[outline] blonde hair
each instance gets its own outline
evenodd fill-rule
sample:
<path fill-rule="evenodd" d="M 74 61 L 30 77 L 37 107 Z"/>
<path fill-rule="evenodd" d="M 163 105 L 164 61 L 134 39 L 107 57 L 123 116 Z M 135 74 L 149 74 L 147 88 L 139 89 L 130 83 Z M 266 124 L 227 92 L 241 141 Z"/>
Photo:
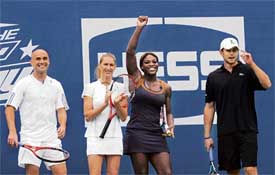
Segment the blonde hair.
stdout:
<path fill-rule="evenodd" d="M 101 76 L 101 71 L 99 67 L 101 63 L 102 63 L 104 58 L 106 57 L 110 57 L 113 58 L 115 65 L 116 63 L 116 56 L 115 58 L 114 54 L 110 53 L 107 53 L 103 54 L 100 58 L 100 60 L 95 70 L 95 75 L 96 79 L 99 79 Z"/>

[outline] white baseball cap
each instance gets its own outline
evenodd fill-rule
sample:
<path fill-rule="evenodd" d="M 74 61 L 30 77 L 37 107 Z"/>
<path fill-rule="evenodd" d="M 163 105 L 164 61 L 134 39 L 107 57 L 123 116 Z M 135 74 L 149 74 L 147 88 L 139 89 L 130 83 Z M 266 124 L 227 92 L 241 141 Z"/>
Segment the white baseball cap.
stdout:
<path fill-rule="evenodd" d="M 220 45 L 220 50 L 225 49 L 230 49 L 234 47 L 237 47 L 239 50 L 239 45 L 237 40 L 234 38 L 226 38 L 223 40 L 222 41 Z"/>

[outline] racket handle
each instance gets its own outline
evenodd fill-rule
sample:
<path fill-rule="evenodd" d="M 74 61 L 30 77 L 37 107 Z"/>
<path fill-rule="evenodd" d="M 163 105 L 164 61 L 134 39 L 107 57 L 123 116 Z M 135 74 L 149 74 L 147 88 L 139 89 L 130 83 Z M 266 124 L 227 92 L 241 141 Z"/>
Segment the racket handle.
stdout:
<path fill-rule="evenodd" d="M 108 119 L 106 122 L 104 127 L 99 137 L 103 139 L 111 122 L 111 119 Z"/>
<path fill-rule="evenodd" d="M 212 161 L 213 161 L 213 149 L 214 148 L 210 147 L 209 154 L 209 160 Z"/>

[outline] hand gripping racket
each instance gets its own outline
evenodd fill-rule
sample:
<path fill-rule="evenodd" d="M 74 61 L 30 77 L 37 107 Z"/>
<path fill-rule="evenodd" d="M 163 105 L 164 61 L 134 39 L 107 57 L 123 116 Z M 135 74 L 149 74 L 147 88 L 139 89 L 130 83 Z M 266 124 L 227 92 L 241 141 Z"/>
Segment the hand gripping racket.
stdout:
<path fill-rule="evenodd" d="M 124 91 L 125 89 L 124 95 L 127 95 L 128 97 L 128 102 L 129 104 L 134 97 L 135 95 L 135 87 L 136 85 L 133 78 L 130 75 L 126 74 L 121 74 L 119 75 L 113 79 L 113 81 L 110 87 L 110 91 L 112 91 L 115 83 L 118 82 L 122 83 L 124 87 Z M 104 138 L 107 131 L 109 127 L 112 120 L 117 114 L 115 111 L 113 114 L 114 105 L 112 101 L 112 99 L 110 95 L 109 105 L 110 109 L 109 116 L 107 120 L 99 137 L 102 138 Z M 125 107 L 127 106 L 122 106 Z"/>
<path fill-rule="evenodd" d="M 41 160 L 48 162 L 56 163 L 63 162 L 68 160 L 70 156 L 69 152 L 63 149 L 59 148 L 44 146 L 34 146 L 26 144 L 23 144 L 19 143 L 19 146 L 23 147 L 31 151 L 35 156 Z"/>
<path fill-rule="evenodd" d="M 162 136 L 169 137 L 173 137 L 173 136 L 170 130 L 169 129 L 168 123 L 167 121 L 166 106 L 164 103 L 162 108 L 161 106 L 160 119 L 160 123 L 163 130 L 163 132 Z"/>
<path fill-rule="evenodd" d="M 213 149 L 214 148 L 210 147 L 209 154 L 210 165 L 209 169 L 209 173 L 207 174 L 212 175 L 219 175 L 219 173 L 218 173 L 214 163 L 213 154 Z"/>

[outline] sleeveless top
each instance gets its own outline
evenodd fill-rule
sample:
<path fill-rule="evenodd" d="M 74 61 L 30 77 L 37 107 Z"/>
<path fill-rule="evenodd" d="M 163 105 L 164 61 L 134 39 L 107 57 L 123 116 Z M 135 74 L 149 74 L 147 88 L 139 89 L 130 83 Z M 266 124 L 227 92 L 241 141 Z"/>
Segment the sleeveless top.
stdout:
<path fill-rule="evenodd" d="M 132 100 L 131 103 L 131 116 L 130 120 L 127 125 L 127 129 L 138 129 L 154 131 L 160 130 L 160 112 L 161 108 L 165 102 L 166 92 L 166 86 L 167 86 L 165 82 L 159 79 L 160 83 L 161 87 L 160 86 L 160 91 L 153 91 L 147 88 L 144 84 L 144 78 L 142 77 L 137 84 L 137 86 L 135 90 L 135 95 Z"/>

